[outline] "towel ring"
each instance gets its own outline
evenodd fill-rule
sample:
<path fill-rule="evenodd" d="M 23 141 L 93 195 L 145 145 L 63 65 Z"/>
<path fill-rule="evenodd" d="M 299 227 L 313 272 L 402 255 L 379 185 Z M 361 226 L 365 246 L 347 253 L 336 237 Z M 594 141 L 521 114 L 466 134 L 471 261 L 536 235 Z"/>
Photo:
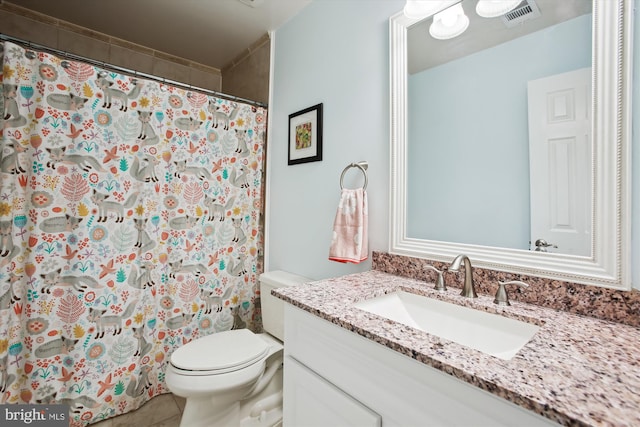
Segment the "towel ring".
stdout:
<path fill-rule="evenodd" d="M 366 171 L 368 167 L 368 163 L 365 161 L 360 161 L 362 162 L 353 163 L 349 164 L 342 172 L 340 179 L 340 188 L 344 190 L 343 180 L 346 173 L 350 168 L 356 168 L 360 169 L 364 176 L 364 181 L 363 190 L 366 190 L 368 182 L 368 178 L 367 173 Z"/>

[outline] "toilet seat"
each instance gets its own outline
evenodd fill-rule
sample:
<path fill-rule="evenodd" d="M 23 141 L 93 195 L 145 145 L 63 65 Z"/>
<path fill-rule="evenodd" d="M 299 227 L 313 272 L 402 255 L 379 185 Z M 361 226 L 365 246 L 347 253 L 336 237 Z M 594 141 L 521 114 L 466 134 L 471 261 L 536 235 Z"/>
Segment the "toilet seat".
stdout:
<path fill-rule="evenodd" d="M 248 329 L 241 329 L 215 333 L 208 336 L 199 338 L 179 348 L 171 355 L 170 362 L 173 367 L 180 375 L 197 376 L 219 375 L 240 370 L 252 365 L 265 358 L 269 352 L 269 345 L 262 339 Z"/>

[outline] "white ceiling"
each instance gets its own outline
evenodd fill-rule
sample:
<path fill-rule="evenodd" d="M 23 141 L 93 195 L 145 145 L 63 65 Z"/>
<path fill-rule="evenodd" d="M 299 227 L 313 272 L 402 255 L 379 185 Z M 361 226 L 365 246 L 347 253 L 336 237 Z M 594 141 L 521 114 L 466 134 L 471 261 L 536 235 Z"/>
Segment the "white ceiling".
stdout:
<path fill-rule="evenodd" d="M 97 31 L 151 48 L 221 69 L 269 31 L 277 29 L 310 4 L 312 0 L 38 0 L 7 0 L 14 4 Z M 461 0 L 466 12 L 470 19 L 469 29 L 460 36 L 446 41 L 432 39 L 428 34 L 429 19 L 413 26 L 408 33 L 409 55 L 409 72 L 413 73 L 501 43 L 505 41 L 591 11 L 591 0 L 535 0 L 542 13 L 542 17 L 508 30 L 498 18 L 490 19 L 479 18 L 474 12 L 476 0 Z M 244 3 L 253 4 L 258 7 L 251 7 Z"/>
<path fill-rule="evenodd" d="M 100 32 L 164 52 L 221 69 L 270 30 L 275 30 L 310 4 L 311 0 L 245 0 L 256 5 L 255 9 L 238 0 L 30 0 L 9 0 L 11 3 Z"/>
<path fill-rule="evenodd" d="M 534 0 L 540 11 L 541 16 L 519 24 L 512 28 L 507 28 L 500 17 L 488 19 L 479 17 L 475 12 L 476 0 L 461 0 L 462 5 L 470 21 L 468 29 L 460 36 L 447 40 L 435 40 L 429 34 L 429 27 L 433 19 L 429 18 L 416 24 L 409 29 L 407 37 L 408 41 L 408 72 L 412 74 L 468 55 L 497 45 L 516 38 L 591 12 L 592 8 L 592 0 Z"/>

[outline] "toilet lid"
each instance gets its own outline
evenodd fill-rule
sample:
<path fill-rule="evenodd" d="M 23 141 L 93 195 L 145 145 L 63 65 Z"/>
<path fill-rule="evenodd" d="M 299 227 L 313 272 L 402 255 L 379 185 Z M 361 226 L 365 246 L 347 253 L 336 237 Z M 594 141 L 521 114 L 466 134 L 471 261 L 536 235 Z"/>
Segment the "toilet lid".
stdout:
<path fill-rule="evenodd" d="M 208 336 L 196 339 L 173 352 L 171 356 L 171 364 L 176 368 L 188 371 L 211 371 L 212 374 L 228 372 L 244 368 L 263 358 L 268 352 L 269 347 L 267 343 L 248 329 L 240 329 L 215 333 Z"/>

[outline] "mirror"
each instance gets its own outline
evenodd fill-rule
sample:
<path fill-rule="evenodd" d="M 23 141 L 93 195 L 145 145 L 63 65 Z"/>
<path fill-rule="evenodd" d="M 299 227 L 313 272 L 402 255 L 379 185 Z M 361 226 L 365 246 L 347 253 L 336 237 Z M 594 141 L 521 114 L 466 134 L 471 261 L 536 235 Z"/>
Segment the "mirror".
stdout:
<path fill-rule="evenodd" d="M 528 0 L 507 15 L 515 19 L 479 17 L 475 11 L 476 0 L 462 0 L 460 4 L 471 23 L 463 34 L 448 40 L 434 39 L 428 32 L 433 19 L 419 21 L 408 29 L 407 150 L 407 235 L 415 238 L 589 256 L 591 249 L 591 161 L 590 108 L 591 80 L 592 0 Z M 550 247 L 534 246 L 542 238 Z M 493 199 L 505 200 L 501 203 L 485 203 Z M 547 92 L 554 102 L 546 103 Z M 467 217 L 471 205 L 474 215 Z"/>
<path fill-rule="evenodd" d="M 629 252 L 630 165 L 629 160 L 630 135 L 631 19 L 632 3 L 627 0 L 594 0 L 593 4 L 591 94 L 591 167 L 585 168 L 592 178 L 587 196 L 590 219 L 588 250 L 584 254 L 548 253 L 531 251 L 527 244 L 510 248 L 500 243 L 478 241 L 472 242 L 440 236 L 432 240 L 409 233 L 409 206 L 416 203 L 409 180 L 411 163 L 417 156 L 410 151 L 409 140 L 410 96 L 408 92 L 408 29 L 417 22 L 400 13 L 390 18 L 391 92 L 391 222 L 390 253 L 427 258 L 447 262 L 460 253 L 468 254 L 476 266 L 511 272 L 620 289 L 630 289 Z M 447 212 L 447 205 L 439 203 L 438 196 L 426 203 L 434 209 L 441 209 L 446 219 L 460 213 L 460 218 L 451 225 L 471 224 L 480 229 L 483 223 L 476 218 L 473 204 L 457 208 L 456 212 Z M 475 180 L 460 171 L 455 176 L 441 178 L 437 184 L 449 179 L 457 183 L 456 197 L 464 202 L 468 184 Z M 509 201 L 497 190 L 483 202 L 496 210 L 509 209 Z M 481 174 L 495 172 L 481 169 L 476 173 Z M 528 212 L 520 210 L 519 215 L 528 217 Z M 422 167 L 430 167 L 426 160 Z M 479 145 L 488 141 L 475 141 Z"/>

